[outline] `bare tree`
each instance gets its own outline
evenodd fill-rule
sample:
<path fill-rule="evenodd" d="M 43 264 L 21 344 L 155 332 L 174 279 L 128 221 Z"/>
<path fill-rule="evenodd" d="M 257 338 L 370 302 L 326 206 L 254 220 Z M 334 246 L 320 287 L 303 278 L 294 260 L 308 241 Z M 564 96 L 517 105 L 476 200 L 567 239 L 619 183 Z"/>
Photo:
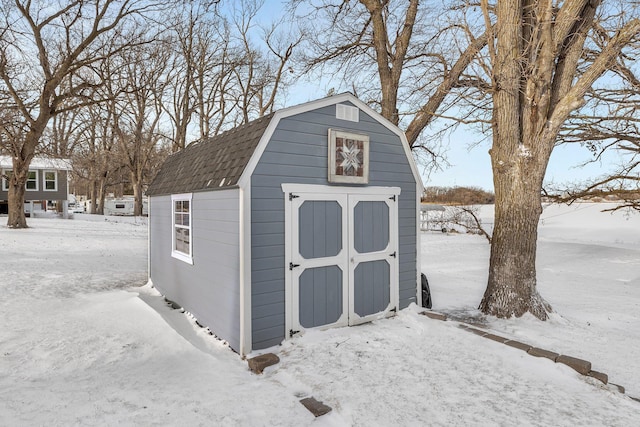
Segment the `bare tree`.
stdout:
<path fill-rule="evenodd" d="M 190 55 L 192 64 L 192 74 L 189 78 L 192 82 L 192 97 L 195 103 L 194 108 L 198 124 L 199 138 L 207 138 L 218 133 L 227 122 L 228 117 L 237 107 L 237 102 L 232 94 L 237 88 L 234 77 L 233 70 L 240 62 L 240 54 L 237 48 L 232 46 L 232 38 L 228 22 L 224 17 L 217 14 L 207 14 L 199 16 L 198 20 L 194 22 L 192 49 L 181 53 L 185 58 Z"/>
<path fill-rule="evenodd" d="M 538 0 L 496 1 L 482 0 L 478 2 L 450 1 L 450 10 L 441 10 L 438 19 L 426 20 L 428 10 L 416 1 L 362 0 L 355 2 L 316 0 L 311 7 L 317 36 L 311 44 L 313 55 L 309 60 L 309 67 L 324 67 L 351 80 L 356 89 L 363 76 L 374 82 L 372 105 L 378 102 L 385 118 L 404 127 L 413 149 L 424 129 L 451 109 L 448 117 L 462 123 L 475 123 L 490 131 L 493 143 L 490 151 L 496 196 L 495 219 L 487 288 L 479 308 L 486 313 L 502 317 L 519 316 L 529 312 L 545 320 L 550 307 L 537 292 L 535 263 L 538 221 L 541 213 L 541 187 L 550 155 L 570 114 L 584 105 L 584 97 L 595 82 L 616 64 L 616 60 L 639 37 L 640 21 L 627 12 L 616 15 L 616 7 L 604 8 L 599 0 Z M 376 79 L 372 79 L 371 64 L 375 64 Z M 291 0 L 292 7 L 299 6 L 302 0 Z M 327 25 L 318 32 L 317 20 Z M 458 19 L 446 19 L 450 11 Z M 418 107 L 402 111 L 407 106 Z"/>
<path fill-rule="evenodd" d="M 134 215 L 142 215 L 143 203 L 143 187 L 146 181 L 150 181 L 148 163 L 156 151 L 157 143 L 161 139 L 160 124 L 164 113 L 163 104 L 168 83 L 165 78 L 171 52 L 163 42 L 157 41 L 144 46 L 140 46 L 136 50 L 113 56 L 110 60 L 114 63 L 110 68 L 111 80 L 105 84 L 105 88 L 111 91 L 108 97 L 114 101 L 108 103 L 110 115 L 113 119 L 113 131 L 117 145 L 118 163 L 127 170 L 134 197 Z M 121 91 L 114 85 L 113 81 L 121 82 Z"/>
<path fill-rule="evenodd" d="M 547 165 L 560 131 L 571 113 L 583 105 L 585 95 L 595 82 L 612 66 L 624 47 L 636 39 L 640 30 L 640 20 L 632 19 L 616 25 L 608 42 L 598 51 L 585 55 L 585 51 L 597 48 L 586 44 L 588 34 L 594 30 L 601 1 L 567 0 L 557 4 L 549 0 L 523 0 L 517 5 L 498 1 L 494 4 L 482 0 L 482 11 L 491 35 L 488 47 L 491 76 L 493 111 L 492 117 L 493 145 L 490 151 L 496 196 L 495 225 L 492 240 L 488 285 L 479 308 L 484 312 L 501 317 L 520 316 L 528 312 L 545 320 L 550 307 L 537 292 L 535 263 L 538 221 L 542 212 L 541 189 Z"/>
<path fill-rule="evenodd" d="M 90 214 L 104 214 L 104 203 L 113 169 L 112 163 L 115 156 L 116 147 L 115 134 L 114 130 L 116 125 L 112 111 L 108 104 L 116 101 L 111 99 L 105 103 L 97 104 L 82 109 L 82 118 L 86 124 L 78 134 L 79 143 L 72 157 L 73 167 L 73 173 L 77 181 L 84 181 L 88 187 L 88 194 L 91 201 Z"/>
<path fill-rule="evenodd" d="M 238 98 L 238 104 L 241 114 L 241 123 L 247 123 L 251 118 L 260 117 L 273 111 L 276 105 L 276 100 L 280 90 L 289 83 L 287 69 L 292 61 L 292 55 L 303 39 L 301 34 L 283 33 L 279 31 L 283 21 L 273 23 L 268 27 L 262 27 L 262 42 L 268 49 L 260 49 L 254 45 L 252 34 L 255 30 L 256 24 L 256 16 L 265 1 L 243 0 L 238 9 L 233 12 L 232 21 L 241 54 L 241 62 L 232 69 L 239 89 Z"/>
<path fill-rule="evenodd" d="M 283 32 L 280 21 L 263 26 L 257 19 L 265 1 L 255 0 L 244 0 L 223 10 L 201 2 L 190 2 L 177 9 L 169 29 L 169 41 L 173 49 L 173 56 L 166 76 L 172 87 L 164 107 L 174 127 L 174 151 L 185 147 L 189 134 L 193 133 L 192 120 L 197 121 L 198 138 L 207 138 L 227 128 L 266 114 L 274 109 L 281 93 L 291 83 L 286 71 L 302 36 Z"/>
<path fill-rule="evenodd" d="M 172 49 L 173 53 L 166 77 L 170 88 L 168 99 L 164 107 L 173 125 L 173 152 L 185 148 L 189 126 L 199 105 L 196 88 L 197 79 L 207 79 L 212 75 L 217 77 L 216 73 L 210 63 L 211 55 L 210 50 L 218 51 L 218 44 L 229 43 L 209 36 L 216 33 L 220 22 L 217 14 L 209 5 L 198 2 L 187 2 L 174 10 L 174 14 L 171 19 L 166 42 L 168 48 Z M 212 84 L 207 80 L 207 85 Z"/>
<path fill-rule="evenodd" d="M 588 92 L 586 97 L 588 101 L 585 106 L 571 115 L 559 137 L 559 141 L 564 144 L 580 144 L 587 147 L 593 153 L 593 158 L 582 165 L 600 162 L 607 152 L 616 151 L 620 156 L 620 164 L 606 173 L 581 183 L 559 184 L 547 184 L 545 188 L 545 197 L 558 202 L 572 203 L 577 200 L 600 198 L 612 199 L 617 202 L 606 210 L 617 210 L 629 208 L 640 212 L 640 119 L 639 115 L 640 95 L 640 80 L 636 77 L 636 73 L 628 58 L 620 56 L 610 71 L 621 83 L 618 87 L 607 84 L 598 85 Z M 607 33 L 598 33 L 608 39 Z"/>
<path fill-rule="evenodd" d="M 135 44 L 135 40 L 119 37 L 126 26 L 136 27 L 143 16 L 159 6 L 152 1 L 138 2 L 131 0 L 107 0 L 56 2 L 32 0 L 3 1 L 0 11 L 0 77 L 4 85 L 2 90 L 9 95 L 27 127 L 27 131 L 22 142 L 11 147 L 13 169 L 9 182 L 9 207 L 8 226 L 15 228 L 28 227 L 23 210 L 24 189 L 30 164 L 50 119 L 61 112 L 95 101 L 90 99 L 90 90 L 102 84 L 88 71 L 104 58 L 105 46 L 111 46 L 110 52 L 123 50 Z"/>
<path fill-rule="evenodd" d="M 443 161 L 436 139 L 420 137 L 435 118 L 442 117 L 455 104 L 446 101 L 453 89 L 468 88 L 476 91 L 477 82 L 465 72 L 487 42 L 487 34 L 474 35 L 473 29 L 453 21 L 449 22 L 440 10 L 435 10 L 432 5 L 413 0 L 360 0 L 352 2 L 319 0 L 311 2 L 311 10 L 300 17 L 307 23 L 307 70 L 319 70 L 321 75 L 330 75 L 342 81 L 345 86 L 381 112 L 384 117 L 404 129 L 411 148 L 420 153 L 426 153 L 433 165 Z M 292 10 L 307 10 L 308 6 L 301 0 L 290 0 Z M 462 122 L 463 118 L 456 118 L 453 123 Z M 487 100 L 482 100 L 476 104 L 485 105 Z M 432 133 L 439 133 L 437 129 L 431 128 Z M 434 21 L 443 25 L 433 25 Z"/>

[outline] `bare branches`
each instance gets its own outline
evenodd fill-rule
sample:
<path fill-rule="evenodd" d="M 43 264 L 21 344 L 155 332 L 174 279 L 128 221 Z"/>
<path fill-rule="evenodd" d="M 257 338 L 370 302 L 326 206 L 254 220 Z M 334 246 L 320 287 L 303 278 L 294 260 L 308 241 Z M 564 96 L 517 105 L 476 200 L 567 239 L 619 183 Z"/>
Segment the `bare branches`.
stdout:
<path fill-rule="evenodd" d="M 2 29 L 4 37 L 0 41 L 0 75 L 7 91 L 27 128 L 24 139 L 13 147 L 13 176 L 9 196 L 10 213 L 8 225 L 14 227 L 27 227 L 22 208 L 24 194 L 23 188 L 30 163 L 39 145 L 51 118 L 57 114 L 70 110 L 72 105 L 89 105 L 93 102 L 88 92 L 99 87 L 88 79 L 98 64 L 115 52 L 125 50 L 132 45 L 131 40 L 121 36 L 141 22 L 136 20 L 160 3 L 125 0 L 98 0 L 94 2 L 74 1 L 57 5 L 48 2 L 15 0 L 13 5 L 7 2 L 1 12 L 6 28 Z M 94 54 L 102 50 L 102 55 Z"/>

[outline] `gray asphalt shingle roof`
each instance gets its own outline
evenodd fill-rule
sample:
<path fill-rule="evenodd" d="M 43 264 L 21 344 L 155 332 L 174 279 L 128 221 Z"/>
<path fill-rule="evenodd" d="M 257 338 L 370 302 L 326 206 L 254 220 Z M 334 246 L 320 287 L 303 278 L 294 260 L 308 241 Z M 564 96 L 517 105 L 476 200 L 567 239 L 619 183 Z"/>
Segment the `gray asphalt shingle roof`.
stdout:
<path fill-rule="evenodd" d="M 182 150 L 169 156 L 147 190 L 147 196 L 185 193 L 209 189 L 232 187 L 237 185 L 238 181 L 272 118 L 272 113 L 213 137 L 192 143 Z"/>

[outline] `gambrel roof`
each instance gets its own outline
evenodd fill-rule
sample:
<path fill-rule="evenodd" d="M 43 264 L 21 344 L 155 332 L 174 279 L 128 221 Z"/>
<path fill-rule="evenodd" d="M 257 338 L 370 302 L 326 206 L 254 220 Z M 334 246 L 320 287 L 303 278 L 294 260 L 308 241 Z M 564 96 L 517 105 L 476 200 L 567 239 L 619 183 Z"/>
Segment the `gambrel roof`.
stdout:
<path fill-rule="evenodd" d="M 238 181 L 272 118 L 272 113 L 230 130 L 216 136 L 189 144 L 185 149 L 171 155 L 165 162 L 147 190 L 146 195 L 160 195 L 175 194 L 237 186 Z"/>
<path fill-rule="evenodd" d="M 153 196 L 186 193 L 235 187 L 246 188 L 256 165 L 278 124 L 281 119 L 331 105 L 346 103 L 355 106 L 394 133 L 401 139 L 403 148 L 415 179 L 422 192 L 422 182 L 404 133 L 396 126 L 350 93 L 344 93 L 282 109 L 213 137 L 192 143 L 184 149 L 172 155 L 166 160 L 145 194 Z"/>

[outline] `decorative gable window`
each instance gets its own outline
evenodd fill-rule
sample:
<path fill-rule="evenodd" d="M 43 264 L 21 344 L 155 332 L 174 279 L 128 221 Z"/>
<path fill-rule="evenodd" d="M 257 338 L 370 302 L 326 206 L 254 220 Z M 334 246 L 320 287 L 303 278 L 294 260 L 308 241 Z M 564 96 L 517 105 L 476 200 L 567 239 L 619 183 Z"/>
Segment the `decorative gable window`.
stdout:
<path fill-rule="evenodd" d="M 365 135 L 334 130 L 329 129 L 329 150 L 328 157 L 329 161 L 328 182 L 365 184 L 368 183 L 369 173 L 369 137 Z"/>
<path fill-rule="evenodd" d="M 172 196 L 172 221 L 173 225 L 172 238 L 172 256 L 193 265 L 192 250 L 192 195 L 190 194 L 178 194 Z"/>
<path fill-rule="evenodd" d="M 58 187 L 57 186 L 57 172 L 55 171 L 44 171 L 44 190 L 47 191 L 57 191 Z"/>

